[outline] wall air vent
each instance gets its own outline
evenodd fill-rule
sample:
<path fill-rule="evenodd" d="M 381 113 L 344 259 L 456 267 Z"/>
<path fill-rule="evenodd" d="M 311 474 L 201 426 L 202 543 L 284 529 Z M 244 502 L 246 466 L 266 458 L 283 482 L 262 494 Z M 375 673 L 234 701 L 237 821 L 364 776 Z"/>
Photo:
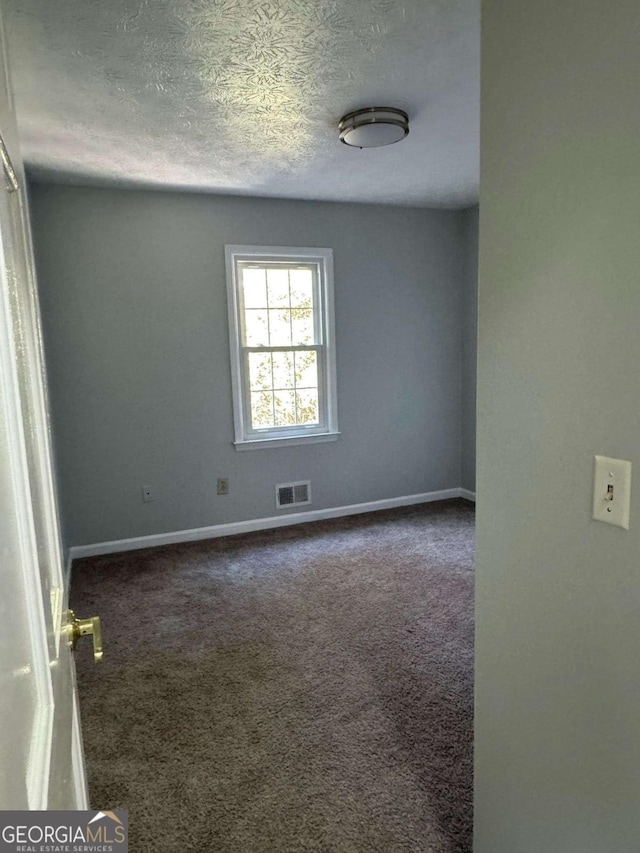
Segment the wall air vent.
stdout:
<path fill-rule="evenodd" d="M 280 484 L 276 485 L 276 507 L 280 510 L 291 506 L 311 503 L 311 490 L 310 481 L 302 481 L 294 483 Z"/>

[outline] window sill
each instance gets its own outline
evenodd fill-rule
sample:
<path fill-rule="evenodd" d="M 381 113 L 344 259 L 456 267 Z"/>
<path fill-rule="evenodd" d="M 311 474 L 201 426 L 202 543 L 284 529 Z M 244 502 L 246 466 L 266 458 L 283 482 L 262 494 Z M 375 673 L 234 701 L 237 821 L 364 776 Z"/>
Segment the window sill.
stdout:
<path fill-rule="evenodd" d="M 284 447 L 298 445 L 337 441 L 340 434 L 339 432 L 331 432 L 302 436 L 282 437 L 278 437 L 262 439 L 255 439 L 233 442 L 236 451 L 242 451 Z"/>

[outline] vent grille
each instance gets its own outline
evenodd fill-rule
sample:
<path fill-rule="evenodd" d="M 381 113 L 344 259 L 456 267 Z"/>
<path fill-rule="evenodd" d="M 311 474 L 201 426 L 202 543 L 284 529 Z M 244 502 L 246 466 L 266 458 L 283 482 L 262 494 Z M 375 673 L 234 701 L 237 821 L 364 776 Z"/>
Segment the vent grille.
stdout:
<path fill-rule="evenodd" d="M 311 490 L 310 481 L 301 481 L 296 483 L 280 484 L 276 485 L 276 507 L 279 509 L 295 505 L 311 503 Z"/>

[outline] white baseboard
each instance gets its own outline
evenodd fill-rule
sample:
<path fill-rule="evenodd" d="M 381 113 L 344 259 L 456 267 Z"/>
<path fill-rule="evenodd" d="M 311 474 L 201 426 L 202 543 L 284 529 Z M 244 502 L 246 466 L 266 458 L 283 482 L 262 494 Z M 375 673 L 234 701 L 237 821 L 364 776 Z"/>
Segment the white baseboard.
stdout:
<path fill-rule="evenodd" d="M 216 525 L 198 528 L 71 547 L 70 552 L 70 560 L 86 557 L 150 548 L 164 545 L 215 538 L 327 519 L 393 508 L 462 497 L 475 501 L 474 493 L 461 488 L 452 488 L 443 490 L 337 507 L 292 513 L 284 515 Z"/>
<path fill-rule="evenodd" d="M 459 488 L 459 495 L 460 497 L 475 503 L 476 501 L 476 493 L 471 491 L 464 488 Z"/>

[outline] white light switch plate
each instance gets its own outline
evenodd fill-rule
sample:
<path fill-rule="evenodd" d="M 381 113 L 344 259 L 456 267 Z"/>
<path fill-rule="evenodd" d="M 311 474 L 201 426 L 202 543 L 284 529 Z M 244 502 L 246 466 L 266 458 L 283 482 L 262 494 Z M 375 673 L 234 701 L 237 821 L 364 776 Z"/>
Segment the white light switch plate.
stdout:
<path fill-rule="evenodd" d="M 595 462 L 593 509 L 593 518 L 625 529 L 629 529 L 631 473 L 631 462 L 597 455 L 595 455 Z"/>

